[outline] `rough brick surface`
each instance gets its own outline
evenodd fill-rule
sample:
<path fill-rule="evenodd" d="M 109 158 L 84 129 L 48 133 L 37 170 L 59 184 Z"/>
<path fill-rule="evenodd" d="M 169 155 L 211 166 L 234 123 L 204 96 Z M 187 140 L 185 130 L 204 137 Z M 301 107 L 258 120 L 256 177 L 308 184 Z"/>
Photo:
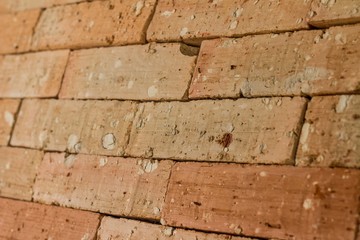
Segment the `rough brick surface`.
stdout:
<path fill-rule="evenodd" d="M 57 239 L 61 240 L 76 239 L 80 239 L 84 240 L 89 239 L 94 239 L 96 234 L 96 230 L 99 223 L 99 216 L 98 214 L 76 210 L 62 208 L 53 206 L 49 206 L 32 203 L 22 202 L 12 200 L 0 199 L 0 239 Z"/>
<path fill-rule="evenodd" d="M 43 156 L 42 152 L 35 150 L 15 148 L 5 147 L 0 147 L 0 196 L 7 197 L 24 200 L 31 200 L 33 191 L 32 190 L 33 185 L 37 171 Z"/>
<path fill-rule="evenodd" d="M 93 153 L 107 155 L 122 155 L 126 143 L 128 138 L 128 131 L 134 118 L 135 106 L 132 102 L 104 101 L 82 101 L 60 100 L 25 100 L 19 113 L 18 120 L 12 137 L 11 144 L 15 146 L 22 146 L 34 148 L 42 148 L 47 150 L 66 151 L 76 153 Z"/>
<path fill-rule="evenodd" d="M 20 11 L 30 9 L 42 8 L 51 7 L 57 5 L 68 4 L 86 1 L 87 0 L 36 0 L 32 1 L 26 0 L 3 0 L 0 2 L 0 12 L 2 11 L 1 10 L 5 11 Z"/>
<path fill-rule="evenodd" d="M 237 97 L 241 94 L 250 97 L 282 95 L 282 96 L 330 94 L 360 91 L 360 70 L 358 62 L 360 55 L 358 44 L 360 40 L 360 24 L 355 26 L 331 28 L 324 34 L 320 31 L 302 31 L 290 34 L 248 36 L 240 39 L 218 39 L 203 42 L 189 93 L 190 98 L 221 97 Z"/>
<path fill-rule="evenodd" d="M 356 23 L 360 23 L 360 1 L 356 0 L 339 0 L 337 1 L 333 0 L 329 1 L 319 0 L 314 0 L 312 3 L 312 16 L 309 20 L 309 24 L 318 27 L 327 27 L 335 25 L 339 25 Z"/>
<path fill-rule="evenodd" d="M 65 98 L 84 98 L 89 99 L 100 98 L 123 99 L 144 99 L 148 100 L 173 99 L 180 99 L 184 96 L 191 78 L 195 62 L 195 56 L 187 56 L 187 50 L 192 50 L 194 49 L 182 44 L 150 44 L 142 46 L 131 46 L 75 51 L 71 55 L 60 97 Z"/>
<path fill-rule="evenodd" d="M 235 237 L 224 235 L 214 234 L 210 234 L 193 231 L 178 229 L 157 225 L 137 221 L 122 219 L 116 219 L 109 217 L 104 217 L 101 222 L 101 224 L 98 233 L 98 240 L 106 240 L 110 239 L 115 240 L 122 240 L 126 239 L 139 240 L 148 240 L 151 235 L 151 239 L 164 240 L 246 240 L 245 238 Z"/>
<path fill-rule="evenodd" d="M 21 52 L 28 51 L 30 47 L 33 32 L 33 28 L 34 29 L 40 14 L 40 10 L 32 10 L 9 14 L 4 14 L 0 15 L 0 54 Z"/>
<path fill-rule="evenodd" d="M 109 1 L 97 1 L 49 8 L 44 11 L 36 28 L 32 46 L 33 50 L 44 49 L 75 48 L 84 48 L 98 46 L 119 45 L 141 43 L 145 42 L 144 29 L 147 25 L 154 8 L 155 0 L 132 0 L 126 1 L 113 0 Z"/>
<path fill-rule="evenodd" d="M 34 188 L 34 200 L 49 204 L 54 203 L 64 206 L 84 209 L 117 215 L 153 219 L 160 219 L 160 214 L 164 200 L 172 163 L 171 161 L 155 161 L 135 159 L 130 159 L 83 155 L 46 154 L 40 168 Z"/>
<path fill-rule="evenodd" d="M 154 17 L 147 32 L 147 37 L 149 41 L 177 41 L 181 39 L 188 41 L 194 41 L 204 38 L 211 38 L 219 36 L 237 36 L 247 34 L 270 32 L 275 32 L 299 29 L 304 29 L 308 27 L 306 20 L 308 16 L 310 8 L 310 1 L 254 1 L 240 0 L 210 1 L 202 0 L 198 1 L 188 0 L 159 0 Z"/>
<path fill-rule="evenodd" d="M 7 145 L 8 142 L 10 138 L 10 133 L 15 121 L 15 115 L 17 111 L 20 101 L 18 100 L 2 99 L 4 100 L 0 100 L 0 146 L 3 145 Z"/>
<path fill-rule="evenodd" d="M 63 50 L 59 51 L 42 52 L 19 55 L 6 55 L 0 63 L 0 73 L 1 71 L 0 80 L 1 84 L 0 93 L 0 97 L 22 98 L 25 97 L 53 97 L 57 95 L 60 89 L 62 79 L 69 54 L 69 50 Z"/>
<path fill-rule="evenodd" d="M 358 201 L 360 194 L 360 172 L 355 170 L 306 168 L 266 166 L 249 166 L 217 164 L 191 163 L 179 163 L 174 166 L 167 195 L 163 216 L 165 223 L 169 225 L 252 236 L 269 238 L 290 239 L 354 239 L 358 214 Z"/>
<path fill-rule="evenodd" d="M 322 166 L 336 166 L 355 167 L 360 168 L 360 95 L 342 95 L 340 96 L 318 97 L 313 98 L 310 103 L 306 115 L 306 120 L 303 126 L 301 135 L 299 148 L 297 156 L 297 164 L 301 165 Z"/>
<path fill-rule="evenodd" d="M 129 144 L 126 153 L 132 156 L 178 159 L 187 160 L 220 161 L 229 161 L 253 163 L 272 163 L 287 164 L 293 162 L 294 149 L 300 129 L 300 125 L 304 109 L 305 100 L 300 98 L 278 98 L 270 99 L 249 99 L 214 101 L 170 102 L 166 103 L 145 103 L 140 105 L 133 125 Z"/>

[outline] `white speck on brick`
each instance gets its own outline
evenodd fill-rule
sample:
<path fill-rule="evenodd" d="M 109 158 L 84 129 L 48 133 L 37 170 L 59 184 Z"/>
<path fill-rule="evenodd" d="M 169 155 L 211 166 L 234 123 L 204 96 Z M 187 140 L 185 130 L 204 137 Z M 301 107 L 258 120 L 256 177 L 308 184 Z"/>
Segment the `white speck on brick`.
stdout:
<path fill-rule="evenodd" d="M 106 165 L 108 161 L 109 160 L 105 157 L 101 157 L 99 160 L 99 166 L 102 167 Z"/>
<path fill-rule="evenodd" d="M 335 40 L 336 44 L 342 45 L 346 43 L 347 41 L 345 36 L 340 33 L 335 36 Z"/>
<path fill-rule="evenodd" d="M 230 24 L 229 29 L 232 30 L 236 29 L 238 25 L 238 21 L 234 20 L 236 21 L 234 21 Z"/>
<path fill-rule="evenodd" d="M 159 90 L 155 87 L 157 86 L 153 86 L 149 87 L 147 92 L 149 97 L 153 97 L 157 95 L 158 91 Z"/>
<path fill-rule="evenodd" d="M 46 130 L 42 130 L 44 131 L 40 131 L 42 132 L 40 133 L 38 138 L 40 143 L 43 144 L 47 138 L 47 131 Z"/>
<path fill-rule="evenodd" d="M 243 8 L 240 8 L 236 9 L 236 10 L 233 14 L 233 16 L 237 18 L 240 17 L 244 9 Z"/>
<path fill-rule="evenodd" d="M 138 16 L 140 15 L 144 6 L 144 1 L 139 1 L 136 3 L 135 10 L 135 15 Z"/>
<path fill-rule="evenodd" d="M 156 215 L 160 215 L 160 209 L 158 207 L 154 207 L 153 209 L 153 213 Z"/>
<path fill-rule="evenodd" d="M 82 240 L 90 240 L 90 237 L 88 233 L 87 233 L 84 235 L 83 236 L 81 239 Z"/>
<path fill-rule="evenodd" d="M 70 150 L 76 150 L 74 151 L 80 150 L 80 145 L 78 136 L 74 134 L 71 134 L 68 138 L 67 145 L 67 149 Z"/>
<path fill-rule="evenodd" d="M 76 155 L 70 155 L 66 157 L 64 161 L 65 166 L 68 168 L 72 167 L 74 164 L 76 159 Z"/>
<path fill-rule="evenodd" d="M 7 162 L 5 166 L 5 169 L 8 170 L 11 168 L 11 163 L 9 162 Z"/>
<path fill-rule="evenodd" d="M 180 36 L 182 37 L 189 33 L 189 32 L 188 28 L 184 27 L 185 28 L 182 28 L 180 32 Z"/>
<path fill-rule="evenodd" d="M 344 112 L 345 108 L 346 109 L 350 96 L 345 95 L 341 95 L 335 109 L 336 113 L 340 113 Z"/>
<path fill-rule="evenodd" d="M 130 89 L 133 87 L 134 83 L 134 81 L 130 80 L 127 85 L 127 88 Z"/>
<path fill-rule="evenodd" d="M 144 161 L 142 166 L 144 171 L 147 173 L 150 173 L 154 171 L 158 168 L 158 162 L 157 160 L 153 161 L 154 160 L 150 160 L 148 161 Z"/>
<path fill-rule="evenodd" d="M 175 9 L 174 9 L 170 11 L 165 11 L 161 13 L 161 16 L 170 17 L 174 12 L 175 14 Z"/>
<path fill-rule="evenodd" d="M 109 133 L 105 134 L 102 138 L 102 144 L 103 148 L 108 150 L 112 150 L 114 149 L 116 144 L 116 140 L 115 136 L 111 133 Z"/>
<path fill-rule="evenodd" d="M 305 122 L 302 128 L 301 136 L 300 138 L 300 142 L 301 144 L 305 144 L 307 141 L 310 130 L 311 124 L 307 122 Z"/>
<path fill-rule="evenodd" d="M 167 227 L 162 231 L 164 235 L 169 237 L 173 235 L 173 233 L 174 229 L 171 227 Z"/>
<path fill-rule="evenodd" d="M 7 111 L 5 111 L 4 116 L 5 121 L 9 126 L 13 126 L 12 125 L 14 122 L 14 118 L 13 114 Z"/>
<path fill-rule="evenodd" d="M 262 177 L 266 177 L 267 175 L 268 174 L 264 171 L 261 171 L 259 175 Z"/>
<path fill-rule="evenodd" d="M 119 59 L 115 61 L 114 66 L 116 68 L 120 68 L 122 65 L 122 61 Z"/>
<path fill-rule="evenodd" d="M 305 199 L 303 203 L 303 208 L 306 210 L 308 210 L 312 208 L 313 207 L 313 203 L 312 199 Z"/>

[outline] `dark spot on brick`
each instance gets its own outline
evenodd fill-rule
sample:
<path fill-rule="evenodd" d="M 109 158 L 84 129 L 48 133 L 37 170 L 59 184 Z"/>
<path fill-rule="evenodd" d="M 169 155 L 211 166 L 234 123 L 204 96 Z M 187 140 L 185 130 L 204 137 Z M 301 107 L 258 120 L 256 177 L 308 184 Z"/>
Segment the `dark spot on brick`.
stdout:
<path fill-rule="evenodd" d="M 201 206 L 202 204 L 199 202 L 193 202 L 193 204 L 197 206 Z"/>
<path fill-rule="evenodd" d="M 355 121 L 356 120 L 360 119 L 360 114 L 353 114 L 352 117 Z"/>
<path fill-rule="evenodd" d="M 115 36 L 113 35 L 110 37 L 105 37 L 106 42 L 110 45 L 114 42 Z"/>
<path fill-rule="evenodd" d="M 236 69 L 236 65 L 231 65 L 230 68 L 232 70 Z"/>
<path fill-rule="evenodd" d="M 265 226 L 266 226 L 270 228 L 281 229 L 281 225 L 279 224 L 267 223 L 266 221 Z"/>
<path fill-rule="evenodd" d="M 216 142 L 225 148 L 229 147 L 233 139 L 232 138 L 232 134 L 230 133 L 225 133 L 222 137 L 221 139 L 216 140 Z"/>

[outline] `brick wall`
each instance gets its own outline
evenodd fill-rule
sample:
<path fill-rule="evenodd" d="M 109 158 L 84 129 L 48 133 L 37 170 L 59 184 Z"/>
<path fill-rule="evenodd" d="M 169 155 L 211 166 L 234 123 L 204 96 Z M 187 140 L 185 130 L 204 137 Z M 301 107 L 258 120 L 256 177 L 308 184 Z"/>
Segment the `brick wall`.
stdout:
<path fill-rule="evenodd" d="M 360 0 L 354 0 L 260 0 L 32 0 L 1 0 L 0 8 L 0 239 L 37 239 L 200 240 L 293 239 L 359 240 L 360 166 Z"/>

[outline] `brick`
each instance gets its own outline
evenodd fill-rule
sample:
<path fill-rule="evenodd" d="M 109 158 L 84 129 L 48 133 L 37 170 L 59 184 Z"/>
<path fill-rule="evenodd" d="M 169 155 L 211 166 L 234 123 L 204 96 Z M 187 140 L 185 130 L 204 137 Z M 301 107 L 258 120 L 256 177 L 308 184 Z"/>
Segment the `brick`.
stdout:
<path fill-rule="evenodd" d="M 20 101 L 18 100 L 4 99 L 0 100 L 0 146 L 3 145 L 7 145 L 10 138 L 10 134 L 15 121 L 15 115 L 17 111 Z"/>
<path fill-rule="evenodd" d="M 54 100 L 56 99 L 46 100 L 30 99 L 24 101 L 20 110 L 18 120 L 14 130 L 11 142 L 12 146 L 21 146 L 33 148 L 42 148 L 48 150 L 61 151 L 65 151 L 73 153 L 85 153 L 89 154 L 93 153 L 107 155 L 122 155 L 128 138 L 128 132 L 134 117 L 136 105 L 131 102 L 105 101 L 88 101 Z"/>
<path fill-rule="evenodd" d="M 64 206 L 83 209 L 116 215 L 136 217 L 137 218 L 160 219 L 160 214 L 164 200 L 172 163 L 171 161 L 156 161 L 126 158 L 118 158 L 97 156 L 81 155 L 70 155 L 50 153 L 45 155 L 44 160 L 39 171 L 34 188 L 34 200 L 48 204 L 57 204 Z"/>
<path fill-rule="evenodd" d="M 360 25 L 332 28 L 324 33 L 320 31 L 304 31 L 275 35 L 271 34 L 267 35 L 250 36 L 238 39 L 218 39 L 203 42 L 196 68 L 189 92 L 189 98 L 224 97 L 238 97 L 242 94 L 247 97 L 272 96 L 286 96 L 309 95 L 360 92 L 360 71 L 358 64 L 360 53 L 357 42 L 360 41 Z"/>
<path fill-rule="evenodd" d="M 335 25 L 342 25 L 347 24 L 360 23 L 360 1 L 356 0 L 327 1 L 315 0 L 312 3 L 312 16 L 308 22 L 312 25 L 318 27 L 327 27 Z"/>
<path fill-rule="evenodd" d="M 157 103 L 144 103 L 140 105 L 133 124 L 129 144 L 126 152 L 129 156 L 163 158 L 185 160 L 220 161 L 228 161 L 252 163 L 266 163 L 291 164 L 294 160 L 293 153 L 301 126 L 300 125 L 305 105 L 305 100 L 301 98 L 279 98 L 267 99 L 247 99 L 214 101 L 169 102 Z"/>
<path fill-rule="evenodd" d="M 24 200 L 31 200 L 33 191 L 32 189 L 35 179 L 38 168 L 42 159 L 42 152 L 35 150 L 16 148 L 4 147 L 0 147 L 0 196 L 7 197 Z"/>
<path fill-rule="evenodd" d="M 110 48 L 105 48 L 75 51 L 71 55 L 65 76 L 64 83 L 60 95 L 61 98 L 99 99 L 129 99 L 144 100 L 177 99 L 182 99 L 188 87 L 192 74 L 195 63 L 195 56 L 187 56 L 190 54 L 196 54 L 196 49 L 182 44 L 173 44 L 152 44 L 139 46 L 129 46 Z M 189 53 L 185 50 L 195 50 L 195 53 Z"/>
<path fill-rule="evenodd" d="M 60 6 L 59 7 L 49 8 L 44 11 L 36 28 L 32 45 L 32 50 L 47 49 L 72 48 L 86 48 L 98 46 L 121 45 L 140 43 L 145 43 L 145 29 L 147 26 L 154 9 L 155 0 L 136 0 L 122 1 L 113 0 L 109 1 L 102 1 L 86 2 L 77 4 Z"/>
<path fill-rule="evenodd" d="M 308 28 L 306 21 L 310 7 L 310 1 L 271 1 L 273 2 L 239 0 L 211 1 L 211 2 L 204 0 L 199 1 L 187 0 L 180 1 L 166 0 L 159 0 L 153 19 L 147 31 L 147 37 L 148 41 L 178 41 L 181 39 L 187 42 L 198 43 L 202 39 L 223 36 L 238 36 L 248 34 L 288 31 Z M 209 24 L 209 19 L 212 19 L 211 24 Z"/>
<path fill-rule="evenodd" d="M 230 164 L 179 163 L 174 166 L 166 198 L 163 214 L 164 223 L 171 226 L 178 226 L 204 230 L 267 238 L 286 239 L 354 239 L 355 235 L 358 213 L 358 201 L 360 194 L 360 172 L 356 170 L 316 168 L 302 168 L 286 166 L 245 166 Z"/>
<path fill-rule="evenodd" d="M 98 240 L 105 240 L 109 239 L 116 240 L 130 239 L 135 240 L 144 240 L 148 239 L 151 235 L 151 239 L 164 240 L 231 240 L 247 240 L 247 238 L 243 238 L 226 235 L 211 234 L 187 230 L 180 229 L 176 229 L 169 227 L 158 225 L 142 222 L 132 220 L 122 219 L 117 219 L 109 217 L 104 217 L 101 222 L 101 224 L 98 233 Z"/>
<path fill-rule="evenodd" d="M 306 115 L 306 119 L 302 129 L 299 148 L 296 161 L 298 165 L 305 166 L 329 166 L 352 167 L 360 168 L 360 95 L 342 95 L 340 96 L 316 97 L 311 100 Z"/>
<path fill-rule="evenodd" d="M 0 4 L 0 10 L 2 9 L 1 6 L 2 7 L 8 11 L 21 11 L 29 9 L 44 8 L 46 8 L 58 5 L 68 4 L 82 2 L 87 0 L 38 0 L 34 1 L 22 0 L 3 0 Z"/>
<path fill-rule="evenodd" d="M 10 14 L 1 14 L 0 17 L 0 54 L 11 53 L 24 52 L 29 50 L 34 29 L 40 14 L 40 10 L 31 10 Z"/>
<path fill-rule="evenodd" d="M 99 221 L 99 216 L 98 214 L 76 210 L 25 202 L 3 199 L 0 198 L 0 239 L 57 239 L 62 240 L 73 239 L 95 239 L 96 232 Z"/>
<path fill-rule="evenodd" d="M 68 49 L 59 51 L 42 52 L 19 55 L 6 55 L 0 63 L 0 70 L 1 74 L 0 79 L 2 86 L 0 89 L 0 97 L 18 98 L 29 97 L 53 97 L 58 94 L 65 69 L 69 53 Z"/>

